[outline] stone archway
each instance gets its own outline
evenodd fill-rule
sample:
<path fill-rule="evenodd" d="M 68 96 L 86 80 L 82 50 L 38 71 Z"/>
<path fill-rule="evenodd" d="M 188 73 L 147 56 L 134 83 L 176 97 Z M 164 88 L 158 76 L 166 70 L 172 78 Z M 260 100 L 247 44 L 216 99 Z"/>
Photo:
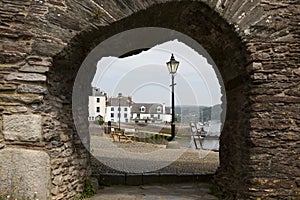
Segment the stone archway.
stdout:
<path fill-rule="evenodd" d="M 246 150 L 250 147 L 245 145 L 241 146 L 241 144 L 247 144 L 246 139 L 248 128 L 248 119 L 245 110 L 247 107 L 248 77 L 245 71 L 247 60 L 247 54 L 244 46 L 236 35 L 231 27 L 207 6 L 201 3 L 195 3 L 188 2 L 184 3 L 171 3 L 154 6 L 115 23 L 104 29 L 94 29 L 85 33 L 74 39 L 74 43 L 70 45 L 63 54 L 62 58 L 56 57 L 54 61 L 54 66 L 57 67 L 54 72 L 56 75 L 61 74 L 70 73 L 69 66 L 80 66 L 78 60 L 78 52 L 84 50 L 81 45 L 87 45 L 86 53 L 89 53 L 89 51 L 104 39 L 118 33 L 128 29 L 146 26 L 153 27 L 161 27 L 173 29 L 187 34 L 199 42 L 210 54 L 218 66 L 225 84 L 228 101 L 228 111 L 226 119 L 227 122 L 222 133 L 221 146 L 221 167 L 219 171 L 223 178 L 230 176 L 231 187 L 240 188 L 246 184 L 241 183 L 239 177 L 235 174 L 241 174 L 246 172 L 245 163 L 249 160 L 249 156 Z M 71 81 L 65 78 L 61 79 L 60 82 L 64 79 L 71 84 L 67 87 L 72 89 L 74 76 L 70 76 Z M 95 72 L 89 75 L 83 68 L 80 73 L 84 73 L 88 76 L 92 78 Z M 66 62 L 65 55 L 74 56 L 74 59 L 68 59 L 70 62 Z M 77 113 L 83 113 L 87 116 L 86 111 L 78 111 Z M 158 11 L 162 14 L 155 16 Z M 179 8 L 184 8 L 179 12 Z M 65 83 L 61 85 L 68 86 Z M 107 52 L 107 54 L 112 53 L 114 52 Z M 86 88 L 89 88 L 89 83 Z"/>
<path fill-rule="evenodd" d="M 227 195 L 242 199 L 246 198 L 277 197 L 286 198 L 299 196 L 299 174 L 297 174 L 297 150 L 296 145 L 299 140 L 299 120 L 296 115 L 299 108 L 299 48 L 297 44 L 297 15 L 299 8 L 297 1 L 274 3 L 267 1 L 261 2 L 256 0 L 244 2 L 236 1 L 170 2 L 166 3 L 153 1 L 106 1 L 101 4 L 93 1 L 85 2 L 61 1 L 45 1 L 1 2 L 6 12 L 3 16 L 1 34 L 2 38 L 1 67 L 1 101 L 4 102 L 1 110 L 3 122 L 1 133 L 1 143 L 5 143 L 8 147 L 24 148 L 47 152 L 50 157 L 51 167 L 51 193 L 54 198 L 71 198 L 82 190 L 82 181 L 87 174 L 87 154 L 80 143 L 73 125 L 71 113 L 71 95 L 74 79 L 81 63 L 90 50 L 107 37 L 127 29 L 144 26 L 155 26 L 173 29 L 186 34 L 198 41 L 208 52 L 218 66 L 225 84 L 228 106 L 225 126 L 221 137 L 221 165 L 217 175 L 217 181 Z M 41 131 L 37 133 L 36 140 L 9 137 L 8 116 L 24 115 L 41 120 Z M 16 135 L 21 135 L 21 129 L 14 129 Z"/>

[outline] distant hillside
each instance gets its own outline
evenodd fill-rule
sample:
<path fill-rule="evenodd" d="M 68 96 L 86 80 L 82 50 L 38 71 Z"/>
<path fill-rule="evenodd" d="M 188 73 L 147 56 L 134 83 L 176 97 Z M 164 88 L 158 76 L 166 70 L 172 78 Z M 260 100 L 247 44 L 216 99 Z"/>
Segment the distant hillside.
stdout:
<path fill-rule="evenodd" d="M 220 115 L 222 111 L 221 107 L 221 103 L 210 107 L 202 106 L 185 105 L 183 106 L 175 106 L 175 113 L 177 117 L 178 115 L 178 121 L 181 122 L 201 121 L 202 121 L 202 111 L 203 113 L 203 119 L 204 121 L 213 120 L 220 120 Z"/>

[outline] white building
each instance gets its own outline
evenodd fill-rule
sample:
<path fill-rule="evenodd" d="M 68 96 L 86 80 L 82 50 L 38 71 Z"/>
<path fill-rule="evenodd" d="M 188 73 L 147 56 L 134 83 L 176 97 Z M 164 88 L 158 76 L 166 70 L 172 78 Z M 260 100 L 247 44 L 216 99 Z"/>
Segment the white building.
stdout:
<path fill-rule="evenodd" d="M 104 118 L 106 115 L 106 95 L 103 91 L 102 93 L 99 88 L 93 88 L 92 91 L 92 96 L 89 96 L 89 105 L 88 103 L 89 111 L 89 115 L 88 120 L 91 121 L 95 121 L 97 118 L 102 117 Z"/>
<path fill-rule="evenodd" d="M 155 103 L 133 103 L 132 97 L 124 97 L 121 93 L 116 97 L 107 98 L 107 95 L 98 88 L 93 88 L 92 92 L 92 96 L 89 96 L 89 114 L 88 121 L 94 121 L 101 117 L 103 118 L 105 122 L 111 121 L 112 122 L 139 122 L 156 123 L 167 122 L 171 122 L 171 117 L 172 119 L 171 113 L 169 108 L 166 108 L 165 104 Z"/>
<path fill-rule="evenodd" d="M 171 122 L 172 116 L 169 108 L 166 108 L 165 104 L 153 103 L 134 103 L 131 110 L 132 120 L 133 121 L 137 122 L 141 121 L 149 123 L 150 123 Z"/>
<path fill-rule="evenodd" d="M 106 109 L 106 113 L 105 122 L 111 121 L 112 122 L 121 122 L 130 122 L 131 116 L 132 98 L 130 97 L 124 97 L 120 92 L 119 97 L 109 98 L 107 102 Z"/>

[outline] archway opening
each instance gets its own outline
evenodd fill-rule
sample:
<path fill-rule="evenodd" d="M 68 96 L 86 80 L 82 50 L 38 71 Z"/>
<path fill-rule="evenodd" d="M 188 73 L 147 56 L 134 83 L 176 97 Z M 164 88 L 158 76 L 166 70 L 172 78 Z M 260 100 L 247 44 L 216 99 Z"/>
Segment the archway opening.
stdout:
<path fill-rule="evenodd" d="M 134 14 L 107 27 L 90 28 L 74 38 L 68 47 L 59 55 L 54 58 L 54 64 L 49 73 L 49 86 L 51 95 L 56 96 L 62 96 L 71 102 L 73 85 L 77 73 L 86 73 L 83 71 L 79 71 L 82 62 L 92 49 L 107 38 L 113 35 L 129 29 L 140 27 L 160 27 L 172 29 L 185 34 L 191 37 L 204 47 L 212 58 L 219 70 L 225 86 L 227 101 L 227 111 L 225 124 L 221 134 L 220 143 L 220 166 L 217 172 L 217 181 L 219 185 L 226 189 L 228 194 L 232 192 L 234 187 L 235 193 L 244 188 L 243 179 L 244 173 L 247 169 L 243 168 L 249 160 L 247 137 L 248 131 L 248 121 L 249 117 L 247 113 L 248 104 L 247 100 L 248 84 L 248 79 L 245 68 L 247 64 L 247 53 L 240 39 L 234 31 L 233 27 L 229 25 L 214 11 L 203 3 L 187 1 L 189 2 L 173 2 L 157 5 Z M 71 105 L 66 105 L 62 110 L 62 116 L 67 113 L 68 117 L 61 120 L 75 129 L 71 116 Z M 81 120 L 88 120 L 88 108 L 77 110 L 78 115 L 73 117 L 81 116 Z M 89 82 L 85 85 L 81 85 L 83 95 L 87 96 L 92 92 L 84 89 L 90 87 Z M 92 78 L 96 71 L 95 67 L 95 71 L 87 73 L 86 76 Z M 114 55 L 114 52 L 107 51 L 107 56 Z"/>
<path fill-rule="evenodd" d="M 108 39 L 94 49 L 99 53 L 91 53 L 97 57 L 89 56 L 82 65 L 85 71 L 94 70 L 95 66 L 90 65 L 90 60 L 96 60 L 97 71 L 90 86 L 92 93 L 85 105 L 89 107 L 90 143 L 85 145 L 90 148 L 91 154 L 102 163 L 120 172 L 131 173 L 150 173 L 158 175 L 161 173 L 177 175 L 189 173 L 191 180 L 195 174 L 213 174 L 218 166 L 218 161 L 219 137 L 222 125 L 221 118 L 221 84 L 224 88 L 223 83 L 218 80 L 213 68 L 207 60 L 211 60 L 206 51 L 195 41 L 185 35 L 170 29 L 149 27 L 130 30 L 119 34 Z M 147 37 L 153 47 L 136 55 L 124 58 L 108 57 L 102 57 L 101 49 L 106 46 L 119 46 L 119 50 L 125 44 L 116 38 L 126 41 L 133 35 L 137 37 Z M 165 62 L 172 55 L 179 59 L 180 66 L 176 75 L 176 90 L 174 112 L 175 142 L 169 142 L 172 134 L 171 128 L 173 119 L 170 99 L 170 95 L 169 73 Z M 159 35 L 168 35 L 176 39 L 157 44 Z M 98 170 L 101 175 L 108 173 L 113 174 L 112 169 L 99 165 Z M 100 125 L 95 118 L 99 113 L 103 113 L 105 122 Z M 145 40 L 139 42 L 131 41 L 133 48 L 145 45 Z M 120 149 L 131 152 L 136 151 L 141 157 L 128 153 L 123 155 Z M 85 74 L 78 74 L 76 80 L 84 80 Z M 177 144 L 178 151 L 168 150 L 172 145 Z M 77 104 L 79 97 L 73 97 L 73 103 Z M 183 42 L 195 47 L 193 49 Z M 74 84 L 80 86 L 82 82 Z M 121 50 L 119 54 L 125 55 Z M 144 36 L 145 32 L 149 36 Z M 112 138 L 107 138 L 105 134 Z"/>

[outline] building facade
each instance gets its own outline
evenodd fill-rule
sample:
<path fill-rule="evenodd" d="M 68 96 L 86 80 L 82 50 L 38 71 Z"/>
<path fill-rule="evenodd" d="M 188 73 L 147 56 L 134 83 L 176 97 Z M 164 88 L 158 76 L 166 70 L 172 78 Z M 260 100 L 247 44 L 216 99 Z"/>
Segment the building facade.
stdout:
<path fill-rule="evenodd" d="M 165 122 L 170 122 L 172 117 L 170 109 L 165 106 L 165 104 L 155 103 L 135 103 L 132 101 L 132 97 L 128 96 L 129 97 L 123 96 L 119 93 L 118 97 L 113 97 L 107 98 L 106 94 L 98 88 L 92 88 L 92 94 L 89 98 L 89 114 L 88 121 L 94 121 L 101 118 L 106 122 L 119 122 L 123 123 L 132 122 L 160 123 Z"/>
<path fill-rule="evenodd" d="M 131 108 L 133 103 L 131 97 L 128 97 L 122 96 L 121 92 L 118 97 L 112 97 L 107 100 L 105 122 L 111 121 L 112 122 L 130 122 L 131 120 Z"/>
<path fill-rule="evenodd" d="M 92 91 L 92 96 L 89 96 L 89 102 L 88 106 L 89 114 L 88 120 L 90 121 L 94 121 L 101 117 L 104 118 L 105 118 L 106 114 L 106 102 L 107 98 L 105 93 L 99 90 L 101 89 L 97 88 L 93 88 Z"/>
<path fill-rule="evenodd" d="M 172 117 L 171 114 L 170 109 L 168 108 L 166 108 L 165 104 L 155 103 L 134 103 L 132 107 L 131 113 L 132 117 L 132 121 L 137 122 L 155 123 L 170 122 Z"/>

